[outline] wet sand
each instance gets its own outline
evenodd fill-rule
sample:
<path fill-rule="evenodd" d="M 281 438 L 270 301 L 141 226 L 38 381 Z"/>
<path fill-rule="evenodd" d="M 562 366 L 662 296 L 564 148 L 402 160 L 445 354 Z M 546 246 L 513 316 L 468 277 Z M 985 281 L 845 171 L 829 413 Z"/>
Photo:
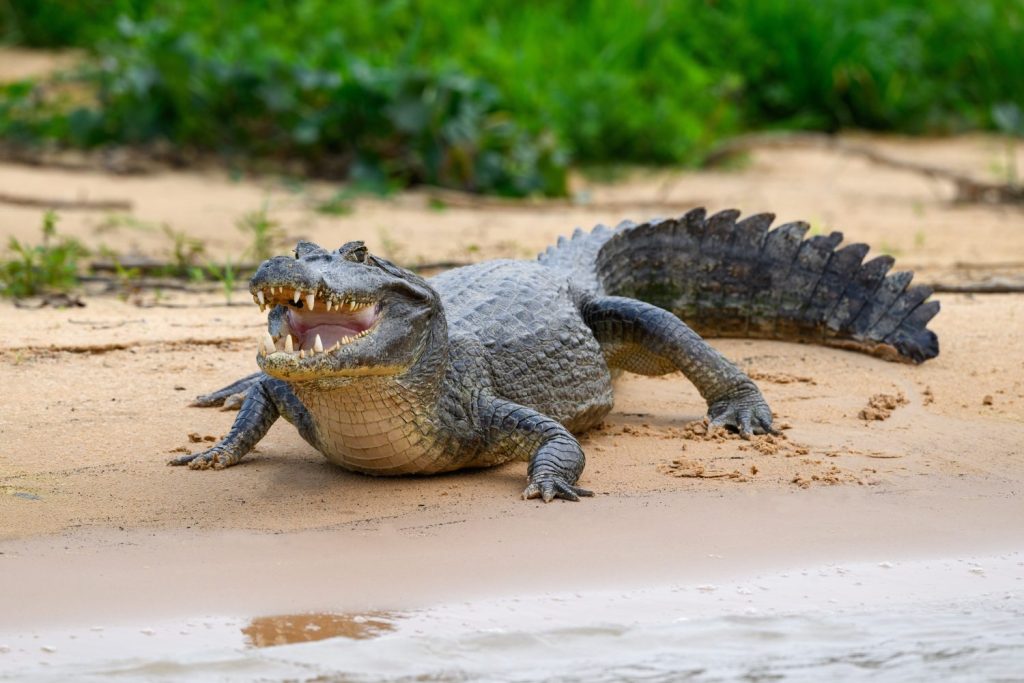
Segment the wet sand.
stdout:
<path fill-rule="evenodd" d="M 944 308 L 932 325 L 941 338 L 941 356 L 919 367 L 889 363 L 848 352 L 780 342 L 716 340 L 714 345 L 756 377 L 785 430 L 772 439 L 702 438 L 700 397 L 680 376 L 621 379 L 613 415 L 582 440 L 589 461 L 581 482 L 598 496 L 579 503 L 520 501 L 526 464 L 435 477 L 379 479 L 348 473 L 329 464 L 282 422 L 241 465 L 228 470 L 196 472 L 164 465 L 174 453 L 197 449 L 228 431 L 233 414 L 186 407 L 192 397 L 252 372 L 261 317 L 255 305 L 225 305 L 222 295 L 167 293 L 144 308 L 111 297 L 86 297 L 86 308 L 26 310 L 1 302 L 0 388 L 0 631 L 203 613 L 247 616 L 312 610 L 403 609 L 445 601 L 547 591 L 699 581 L 812 563 L 892 560 L 1024 549 L 1024 296 L 940 295 Z M 161 223 L 204 240 L 211 257 L 238 256 L 247 241 L 233 221 L 265 203 L 291 239 L 308 238 L 333 246 L 355 238 L 403 263 L 532 255 L 575 226 L 680 213 L 689 205 L 777 211 L 780 221 L 808 219 L 816 230 L 835 229 L 897 256 L 897 267 L 918 269 L 918 280 L 963 282 L 995 273 L 1018 277 L 1024 272 L 1024 211 L 1005 207 L 951 206 L 945 184 L 820 150 L 765 150 L 739 172 L 636 173 L 614 186 L 575 181 L 588 205 L 456 206 L 435 210 L 422 190 L 389 200 L 359 199 L 348 216 L 326 216 L 312 208 L 334 190 L 320 183 L 294 184 L 272 179 L 236 180 L 215 171 L 127 177 L 0 164 L 0 186 L 7 192 L 43 197 L 131 199 L 138 227 L 114 227 L 103 212 L 65 212 L 58 229 L 85 241 L 166 259 L 170 247 Z M 986 175 L 1002 143 L 986 137 L 928 142 L 874 141 L 889 151 Z M 38 240 L 39 210 L 0 204 L 0 237 Z"/>
<path fill-rule="evenodd" d="M 600 681 L 753 680 L 819 681 L 825 676 L 842 680 L 1016 680 L 1024 647 L 1024 605 L 1014 598 L 1024 572 L 1021 552 L 996 555 L 896 562 L 827 563 L 782 571 L 752 571 L 740 578 L 717 577 L 714 582 L 690 583 L 680 581 L 631 589 L 559 591 L 460 601 L 414 610 L 270 614 L 251 619 L 203 615 L 102 626 L 0 632 L 0 677 L 46 681 L 82 680 L 165 681 L 212 679 L 220 681 L 451 680 L 519 681 L 558 678 Z"/>

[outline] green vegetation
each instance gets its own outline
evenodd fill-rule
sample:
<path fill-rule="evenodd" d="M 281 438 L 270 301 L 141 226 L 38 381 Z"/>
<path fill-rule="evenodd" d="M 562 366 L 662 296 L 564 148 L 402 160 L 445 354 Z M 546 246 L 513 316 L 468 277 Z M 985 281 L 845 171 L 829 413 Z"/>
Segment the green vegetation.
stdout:
<path fill-rule="evenodd" d="M 1020 185 L 1017 171 L 1017 153 L 1016 138 L 1024 137 L 1024 111 L 1015 104 L 1004 103 L 993 107 L 993 117 L 996 127 L 1006 135 L 1005 156 L 1000 173 L 1007 185 Z"/>
<path fill-rule="evenodd" d="M 11 237 L 8 246 L 9 256 L 0 260 L 0 295 L 18 298 L 43 294 L 66 292 L 72 289 L 78 282 L 78 259 L 86 254 L 86 250 L 74 239 L 56 236 L 57 215 L 51 211 L 44 214 L 42 225 L 42 244 L 31 246 Z"/>
<path fill-rule="evenodd" d="M 165 224 L 160 228 L 171 243 L 171 262 L 168 267 L 169 271 L 164 274 L 179 277 L 188 277 L 194 280 L 202 280 L 202 271 L 197 264 L 198 260 L 205 254 L 205 244 L 197 238 L 192 237 L 182 230 L 176 230 Z"/>
<path fill-rule="evenodd" d="M 256 263 L 264 261 L 279 253 L 280 247 L 284 244 L 286 237 L 279 222 L 270 218 L 268 204 L 264 203 L 261 209 L 244 214 L 236 223 L 237 228 L 249 237 L 250 243 L 244 254 Z"/>
<path fill-rule="evenodd" d="M 11 236 L 5 254 L 0 255 L 0 296 L 18 299 L 31 296 L 67 293 L 79 287 L 83 271 L 113 272 L 111 282 L 121 298 L 125 300 L 138 296 L 144 288 L 154 289 L 160 299 L 160 283 L 167 278 L 181 279 L 201 288 L 203 283 L 218 282 L 229 305 L 241 275 L 248 275 L 256 264 L 277 254 L 285 236 L 279 224 L 268 216 L 266 204 L 258 210 L 246 213 L 235 224 L 251 238 L 245 254 L 253 259 L 251 263 L 240 267 L 229 259 L 221 264 L 206 258 L 205 242 L 166 224 L 153 224 L 116 214 L 111 215 L 97 228 L 102 234 L 125 228 L 135 230 L 162 232 L 168 243 L 165 252 L 169 259 L 166 263 L 141 266 L 126 265 L 124 255 L 102 243 L 95 251 L 105 262 L 100 265 L 81 262 L 91 253 L 75 239 L 58 235 L 56 228 L 59 216 L 53 211 L 44 212 L 42 222 L 42 242 L 31 246 Z"/>
<path fill-rule="evenodd" d="M 222 292 L 225 298 L 226 303 L 230 305 L 235 288 L 237 278 L 235 270 L 229 258 L 221 267 L 211 264 L 207 266 L 207 272 L 210 278 L 220 282 L 222 287 Z"/>
<path fill-rule="evenodd" d="M 1005 113 L 1024 107 L 1024 69 L 1020 68 L 1020 36 L 1024 34 L 1024 4 L 1018 0 L 979 0 L 969 3 L 923 0 L 599 0 L 562 3 L 525 3 L 508 0 L 224 0 L 0 0 L 0 36 L 28 45 L 82 47 L 96 56 L 81 72 L 50 83 L 14 83 L 0 90 L 0 139 L 10 144 L 54 143 L 84 147 L 127 144 L 169 154 L 217 153 L 231 160 L 301 166 L 307 172 L 373 183 L 426 183 L 511 195 L 565 193 L 567 164 L 696 163 L 717 139 L 750 129 L 793 128 L 833 131 L 849 127 L 917 133 L 1004 128 Z M 345 211 L 344 200 L 325 206 L 327 211 Z"/>

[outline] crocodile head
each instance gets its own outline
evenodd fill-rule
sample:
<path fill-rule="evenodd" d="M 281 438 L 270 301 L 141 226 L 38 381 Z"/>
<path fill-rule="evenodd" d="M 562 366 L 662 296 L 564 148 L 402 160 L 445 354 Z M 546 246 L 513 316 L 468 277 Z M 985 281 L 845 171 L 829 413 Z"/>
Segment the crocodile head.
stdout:
<path fill-rule="evenodd" d="M 295 248 L 294 257 L 280 256 L 263 262 L 250 282 L 250 292 L 262 311 L 269 305 L 268 330 L 259 343 L 258 362 L 265 374 L 288 381 L 301 381 L 401 374 L 411 368 L 423 351 L 433 321 L 441 316 L 438 295 L 422 278 L 368 252 L 363 242 L 350 242 L 335 251 L 328 251 L 313 243 L 300 241 Z"/>

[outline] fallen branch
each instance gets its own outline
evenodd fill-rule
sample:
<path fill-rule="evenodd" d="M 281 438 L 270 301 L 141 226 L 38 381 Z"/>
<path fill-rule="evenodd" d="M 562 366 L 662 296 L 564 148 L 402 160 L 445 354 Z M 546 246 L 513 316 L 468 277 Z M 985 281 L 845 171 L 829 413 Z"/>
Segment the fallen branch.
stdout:
<path fill-rule="evenodd" d="M 34 207 L 47 209 L 62 210 L 132 211 L 132 202 L 128 200 L 100 200 L 78 199 L 69 200 L 65 199 L 32 197 L 0 192 L 0 203 L 18 206 Z"/>
<path fill-rule="evenodd" d="M 156 260 L 143 256 L 127 256 L 116 261 L 110 260 L 95 260 L 88 265 L 91 272 L 98 274 L 110 274 L 121 273 L 125 271 L 135 271 L 138 276 L 166 276 L 181 272 L 182 268 L 179 264 Z M 410 264 L 407 269 L 417 272 L 445 270 L 470 265 L 471 261 L 435 261 Z M 233 271 L 239 276 L 245 277 L 255 273 L 260 264 L 252 263 L 232 264 Z M 97 280 L 111 279 L 101 276 L 91 278 Z"/>
<path fill-rule="evenodd" d="M 961 284 L 934 283 L 930 285 L 936 293 L 957 293 L 990 294 L 1024 293 L 1024 281 L 1018 281 L 1003 279 L 994 279 L 989 281 L 977 282 L 969 282 Z"/>
<path fill-rule="evenodd" d="M 1013 183 L 993 183 L 982 181 L 946 168 L 896 158 L 863 144 L 850 143 L 837 136 L 818 133 L 765 133 L 739 136 L 718 145 L 705 157 L 705 165 L 711 166 L 719 164 L 729 158 L 757 147 L 785 148 L 790 147 L 806 147 L 826 149 L 849 155 L 862 157 L 875 164 L 919 174 L 951 182 L 955 189 L 954 203 L 1024 204 L 1024 186 Z"/>
<path fill-rule="evenodd" d="M 80 296 L 74 294 L 60 293 L 51 293 L 46 294 L 14 299 L 13 303 L 16 308 L 31 309 L 37 309 L 45 307 L 60 308 L 64 308 L 85 307 L 86 305 Z"/>

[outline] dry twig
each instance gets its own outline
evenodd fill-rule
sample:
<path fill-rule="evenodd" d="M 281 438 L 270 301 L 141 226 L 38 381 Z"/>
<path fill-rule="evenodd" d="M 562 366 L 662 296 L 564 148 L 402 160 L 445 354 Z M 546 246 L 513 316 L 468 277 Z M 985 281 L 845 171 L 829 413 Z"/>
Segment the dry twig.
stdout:
<path fill-rule="evenodd" d="M 114 200 L 66 199 L 33 197 L 3 192 L 0 192 L 0 203 L 18 206 L 23 206 L 66 211 L 71 210 L 116 211 L 128 212 L 132 210 L 132 202 L 128 200 Z"/>
<path fill-rule="evenodd" d="M 853 156 L 859 156 L 879 165 L 915 173 L 951 182 L 955 190 L 954 202 L 965 203 L 1010 204 L 1024 204 L 1024 186 L 1013 183 L 992 183 L 983 181 L 949 169 L 893 157 L 867 145 L 850 143 L 837 136 L 817 133 L 764 133 L 739 136 L 724 142 L 711 151 L 705 159 L 705 164 L 711 166 L 718 164 L 731 157 L 758 147 L 784 148 L 793 147 L 822 148 Z"/>

